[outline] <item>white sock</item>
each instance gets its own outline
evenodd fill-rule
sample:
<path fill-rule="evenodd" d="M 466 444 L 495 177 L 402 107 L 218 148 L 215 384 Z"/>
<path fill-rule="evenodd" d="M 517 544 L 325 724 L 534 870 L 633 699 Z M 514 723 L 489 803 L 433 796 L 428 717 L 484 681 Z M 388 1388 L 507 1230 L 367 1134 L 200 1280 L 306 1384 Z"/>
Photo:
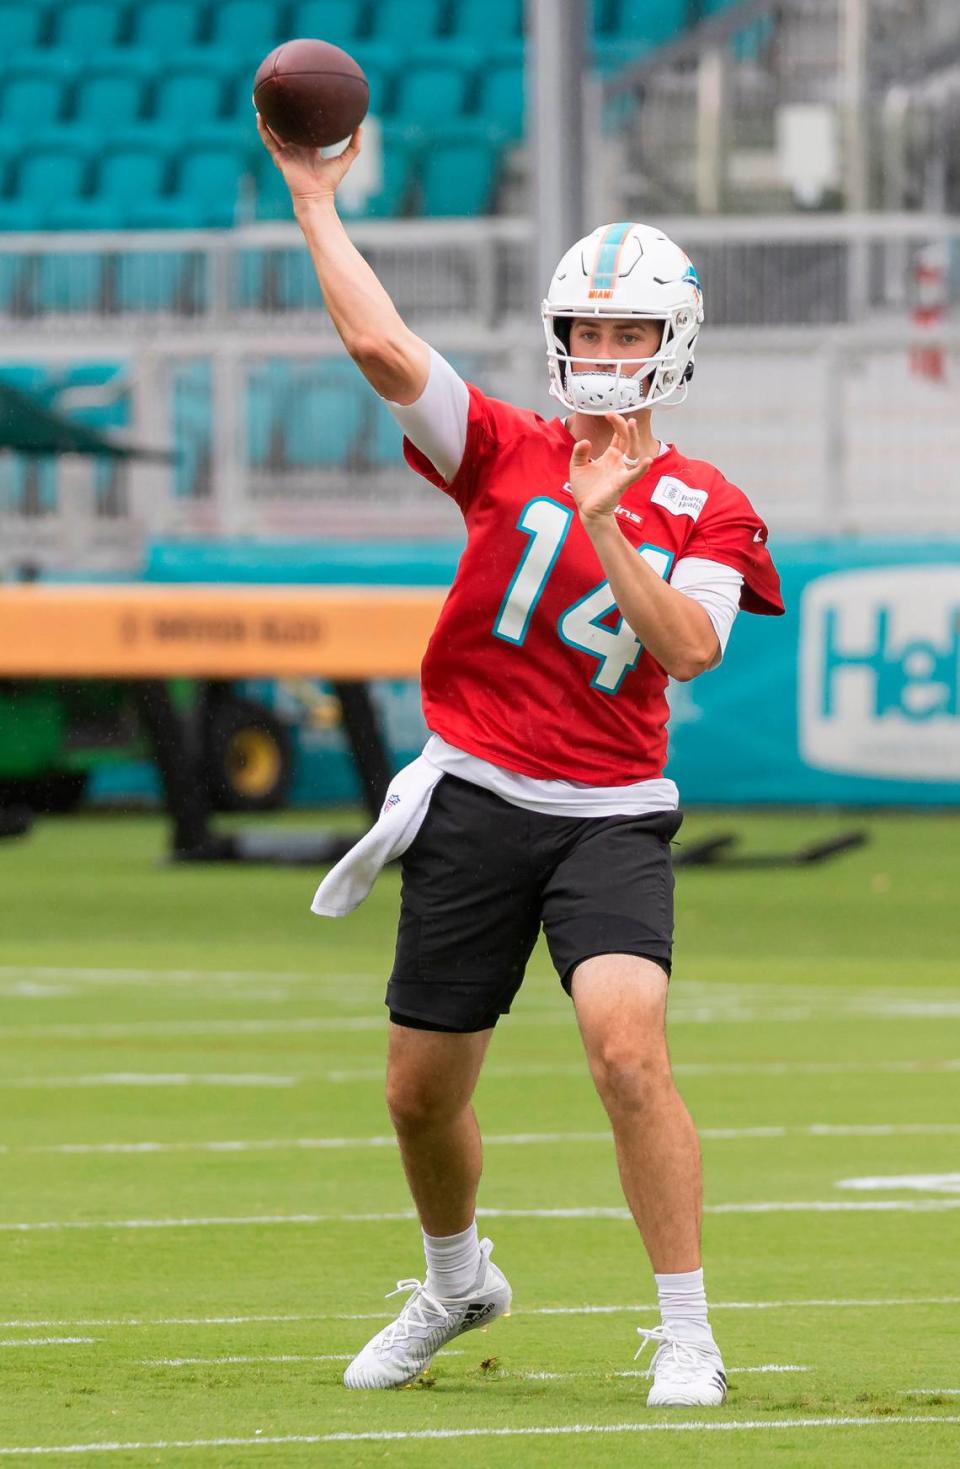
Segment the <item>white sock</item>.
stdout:
<path fill-rule="evenodd" d="M 477 1280 L 481 1266 L 481 1256 L 477 1226 L 475 1220 L 466 1230 L 450 1236 L 433 1237 L 423 1232 L 424 1249 L 427 1263 L 426 1289 L 442 1299 L 461 1297 L 468 1293 Z"/>
<path fill-rule="evenodd" d="M 704 1343 L 713 1342 L 712 1331 L 708 1321 L 707 1304 L 704 1287 L 702 1268 L 695 1271 L 677 1273 L 655 1274 L 662 1325 L 678 1338 Z"/>

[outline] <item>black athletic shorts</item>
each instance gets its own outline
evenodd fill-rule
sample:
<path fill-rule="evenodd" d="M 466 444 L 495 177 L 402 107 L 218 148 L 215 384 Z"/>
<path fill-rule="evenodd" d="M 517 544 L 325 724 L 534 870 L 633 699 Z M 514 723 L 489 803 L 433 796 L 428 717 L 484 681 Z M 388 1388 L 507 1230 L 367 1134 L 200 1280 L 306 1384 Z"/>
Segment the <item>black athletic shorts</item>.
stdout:
<path fill-rule="evenodd" d="M 683 820 L 678 811 L 639 816 L 573 818 L 528 812 L 475 785 L 445 774 L 436 786 L 423 826 L 402 860 L 402 901 L 395 960 L 385 999 L 394 1021 L 421 1028 L 468 1032 L 489 1028 L 509 1010 L 542 924 L 555 968 L 568 992 L 575 967 L 587 958 L 604 953 L 629 953 L 656 961 L 669 975 L 673 928 L 673 874 L 669 843 Z"/>

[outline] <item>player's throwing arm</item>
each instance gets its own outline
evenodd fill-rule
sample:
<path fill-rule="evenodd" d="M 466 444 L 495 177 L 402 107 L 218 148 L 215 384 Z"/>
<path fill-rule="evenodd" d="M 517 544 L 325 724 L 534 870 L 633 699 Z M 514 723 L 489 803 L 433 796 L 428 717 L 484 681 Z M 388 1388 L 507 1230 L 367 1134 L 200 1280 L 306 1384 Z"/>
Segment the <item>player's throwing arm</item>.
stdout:
<path fill-rule="evenodd" d="M 296 217 L 304 235 L 330 316 L 347 350 L 377 393 L 395 403 L 411 404 L 421 396 L 429 374 L 430 348 L 405 325 L 386 290 L 349 238 L 336 211 L 336 190 L 361 150 L 361 128 L 356 129 L 342 154 L 327 159 L 320 149 L 283 142 L 272 133 L 258 113 L 257 124 L 260 136 L 289 187 Z"/>

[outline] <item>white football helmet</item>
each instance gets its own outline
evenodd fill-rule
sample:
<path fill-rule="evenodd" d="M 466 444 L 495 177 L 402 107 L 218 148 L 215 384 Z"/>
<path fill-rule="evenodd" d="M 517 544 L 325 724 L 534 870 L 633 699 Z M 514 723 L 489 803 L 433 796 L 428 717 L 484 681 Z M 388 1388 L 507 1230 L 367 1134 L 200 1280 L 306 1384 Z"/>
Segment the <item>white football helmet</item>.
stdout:
<path fill-rule="evenodd" d="M 541 307 L 552 395 L 569 409 L 598 416 L 611 411 L 625 413 L 662 405 L 677 406 L 685 399 L 694 364 L 694 347 L 703 317 L 703 299 L 698 275 L 688 256 L 657 228 L 623 221 L 598 228 L 570 248 L 559 263 Z M 661 345 L 654 357 L 623 360 L 573 357 L 569 350 L 571 320 L 596 315 L 618 319 L 643 318 L 664 322 Z M 623 368 L 637 369 L 629 376 Z"/>

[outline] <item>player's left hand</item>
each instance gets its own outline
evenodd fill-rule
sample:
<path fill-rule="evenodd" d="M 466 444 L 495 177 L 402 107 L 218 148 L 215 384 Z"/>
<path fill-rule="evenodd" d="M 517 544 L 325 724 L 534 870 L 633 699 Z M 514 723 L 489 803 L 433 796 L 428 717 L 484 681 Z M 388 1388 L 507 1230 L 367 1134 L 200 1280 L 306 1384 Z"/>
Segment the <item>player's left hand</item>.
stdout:
<path fill-rule="evenodd" d="M 576 442 L 570 461 L 570 488 L 583 521 L 592 521 L 612 516 L 626 489 L 647 471 L 653 461 L 652 457 L 640 458 L 640 426 L 634 417 L 629 420 L 616 413 L 606 413 L 605 417 L 613 429 L 611 441 L 604 453 L 595 459 L 591 459 L 589 439 Z"/>

